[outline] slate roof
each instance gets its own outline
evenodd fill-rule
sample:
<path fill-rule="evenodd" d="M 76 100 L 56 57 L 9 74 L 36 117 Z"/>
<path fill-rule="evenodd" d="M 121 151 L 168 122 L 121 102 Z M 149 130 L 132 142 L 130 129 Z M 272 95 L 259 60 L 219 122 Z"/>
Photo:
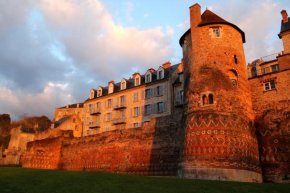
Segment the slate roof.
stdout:
<path fill-rule="evenodd" d="M 281 30 L 279 35 L 278 35 L 281 40 L 281 35 L 280 34 L 282 33 L 290 30 L 290 16 L 288 19 L 288 22 L 284 23 L 282 19 L 281 24 Z"/>
<path fill-rule="evenodd" d="M 153 83 L 159 81 L 169 78 L 172 74 L 178 67 L 180 64 L 181 63 L 177 64 L 176 64 L 164 69 L 165 73 L 164 74 L 164 78 L 160 80 L 157 80 L 157 71 L 153 72 L 152 75 L 152 82 L 148 83 L 146 83 L 147 84 Z M 134 79 L 126 79 L 127 83 L 127 85 L 126 90 L 132 88 L 137 87 L 135 86 L 134 85 Z M 115 83 L 114 92 L 115 93 L 122 91 L 120 88 L 121 82 L 117 82 L 119 83 Z M 103 91 L 102 90 L 102 95 L 101 97 L 107 96 L 108 94 L 108 86 L 104 87 L 102 87 Z M 145 74 L 139 76 L 141 76 L 141 82 L 140 86 L 145 84 L 145 75 Z M 85 100 L 88 101 L 92 100 L 96 98 L 101 98 L 96 96 L 96 92 L 95 91 L 95 95 L 93 99 L 89 99 Z M 94 90 L 96 91 L 95 88 Z"/>
<path fill-rule="evenodd" d="M 59 120 L 59 121 L 54 122 L 55 126 L 55 128 L 56 128 L 63 123 L 72 116 L 66 116 L 68 117 L 64 117 Z"/>
<path fill-rule="evenodd" d="M 210 10 L 206 10 L 201 16 L 201 20 L 202 20 L 198 25 L 198 27 L 200 27 L 213 24 L 223 24 L 231 26 L 241 33 L 243 41 L 244 44 L 246 42 L 245 37 L 245 33 L 239 28 L 235 25 L 225 20 L 217 15 L 211 11 Z M 191 29 L 188 29 L 182 37 L 181 37 L 179 42 L 182 47 L 184 37 L 189 33 L 191 32 Z"/>

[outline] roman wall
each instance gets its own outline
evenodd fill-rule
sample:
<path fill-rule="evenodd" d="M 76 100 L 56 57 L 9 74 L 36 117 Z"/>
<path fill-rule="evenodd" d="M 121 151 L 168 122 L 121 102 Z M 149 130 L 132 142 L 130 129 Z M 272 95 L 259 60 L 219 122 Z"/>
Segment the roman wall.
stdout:
<path fill-rule="evenodd" d="M 278 73 L 274 73 L 255 78 L 249 79 L 252 89 L 253 108 L 256 113 L 255 126 L 257 131 L 259 146 L 260 162 L 261 164 L 264 181 L 271 181 L 280 182 L 290 180 L 290 160 L 289 156 L 290 150 L 290 101 L 289 99 L 290 93 L 289 89 L 290 85 L 290 70 L 286 70 Z M 264 88 L 264 83 L 272 80 L 274 80 L 276 89 L 265 91 Z"/>
<path fill-rule="evenodd" d="M 180 159 L 180 150 L 182 131 L 181 122 L 180 118 L 167 116 L 165 117 L 153 119 L 140 128 L 117 130 L 81 138 L 64 138 L 62 137 L 31 142 L 29 143 L 28 148 L 23 161 L 23 167 L 28 168 L 51 169 L 77 170 L 82 171 L 105 171 L 110 172 L 157 176 L 176 176 Z"/>

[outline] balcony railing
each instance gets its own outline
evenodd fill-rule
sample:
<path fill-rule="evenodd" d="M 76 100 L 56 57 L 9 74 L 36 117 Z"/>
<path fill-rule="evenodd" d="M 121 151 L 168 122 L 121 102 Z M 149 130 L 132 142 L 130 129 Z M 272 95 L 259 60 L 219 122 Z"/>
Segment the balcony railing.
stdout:
<path fill-rule="evenodd" d="M 125 117 L 120 117 L 122 118 L 117 118 L 113 119 L 112 123 L 113 121 L 113 125 L 124 124 L 125 122 Z"/>
<path fill-rule="evenodd" d="M 88 125 L 90 129 L 99 128 L 100 128 L 100 122 L 89 122 Z"/>
<path fill-rule="evenodd" d="M 102 114 L 101 113 L 101 109 L 99 108 L 95 109 L 91 109 L 90 111 L 90 115 Z"/>
<path fill-rule="evenodd" d="M 117 110 L 126 108 L 126 103 L 125 102 L 121 102 L 121 103 L 114 105 L 114 110 Z"/>
<path fill-rule="evenodd" d="M 176 107 L 180 107 L 183 106 L 184 103 L 183 100 L 178 100 L 174 102 L 174 106 Z"/>
<path fill-rule="evenodd" d="M 248 77 L 250 78 L 259 76 L 271 73 L 280 71 L 279 67 L 275 68 L 272 68 L 271 66 L 269 67 L 265 67 L 258 70 L 253 71 L 249 72 Z"/>

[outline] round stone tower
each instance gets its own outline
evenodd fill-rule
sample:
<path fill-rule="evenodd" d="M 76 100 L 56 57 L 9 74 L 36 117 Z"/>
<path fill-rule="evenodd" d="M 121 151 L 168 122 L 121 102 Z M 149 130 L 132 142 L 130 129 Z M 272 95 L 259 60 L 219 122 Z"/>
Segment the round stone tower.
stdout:
<path fill-rule="evenodd" d="M 197 179 L 227 180 L 232 181 L 262 182 L 257 139 L 255 130 L 252 122 L 254 118 L 252 108 L 250 89 L 247 81 L 246 66 L 243 45 L 245 42 L 245 35 L 243 31 L 233 24 L 226 21 L 207 9 L 201 16 L 200 6 L 196 4 L 190 7 L 190 18 L 191 28 L 180 38 L 180 44 L 183 49 L 184 69 L 186 101 L 185 102 L 185 137 L 183 151 L 181 168 L 179 172 L 181 177 Z"/>

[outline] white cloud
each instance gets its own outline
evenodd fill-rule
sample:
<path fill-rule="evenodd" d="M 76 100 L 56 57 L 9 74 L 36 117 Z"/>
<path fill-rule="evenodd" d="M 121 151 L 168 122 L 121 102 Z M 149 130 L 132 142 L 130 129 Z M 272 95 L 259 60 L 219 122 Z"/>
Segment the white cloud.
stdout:
<path fill-rule="evenodd" d="M 4 9 L 14 9 L 17 0 L 5 1 L 5 6 L 0 6 L 0 18 L 4 15 L 7 19 L 12 18 L 9 25 L 15 28 L 3 27 L 0 31 L 0 66 L 0 78 L 4 80 L 0 82 L 1 94 L 0 101 L 1 113 L 9 113 L 15 118 L 25 113 L 29 115 L 48 115 L 52 118 L 54 108 L 70 103 L 81 102 L 87 99 L 90 88 L 96 88 L 100 85 L 106 86 L 108 81 L 114 78 L 116 83 L 124 77 L 129 78 L 137 68 L 141 72 L 145 72 L 148 68 L 157 66 L 170 59 L 173 54 L 172 39 L 174 30 L 168 26 L 164 30 L 161 26 L 141 30 L 137 27 L 124 27 L 115 23 L 110 14 L 99 0 L 94 0 L 27 0 L 14 10 L 14 15 L 7 15 Z M 129 15 L 135 6 L 128 1 L 125 5 Z M 14 29 L 22 32 L 18 34 Z M 0 19 L 0 25 L 4 22 Z M 18 53 L 17 57 L 13 57 Z"/>

